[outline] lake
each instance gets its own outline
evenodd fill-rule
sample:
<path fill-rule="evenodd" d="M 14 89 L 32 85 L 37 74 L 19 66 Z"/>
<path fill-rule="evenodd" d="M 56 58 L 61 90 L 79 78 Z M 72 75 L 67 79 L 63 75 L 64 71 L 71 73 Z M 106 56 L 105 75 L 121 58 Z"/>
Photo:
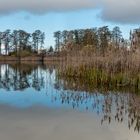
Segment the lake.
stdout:
<path fill-rule="evenodd" d="M 105 87 L 99 89 L 91 88 L 93 87 L 88 88 L 87 83 L 84 84 L 76 81 L 71 81 L 61 78 L 57 76 L 58 65 L 42 64 L 32 64 L 34 63 L 27 64 L 13 63 L 11 64 L 0 64 L 0 138 L 3 140 L 45 140 L 43 139 L 53 140 L 57 139 L 64 140 L 94 140 L 92 139 L 101 140 L 140 140 L 140 96 L 136 93 L 126 90 L 128 91 L 123 90 L 119 91 L 115 89 L 113 90 L 109 90 Z"/>

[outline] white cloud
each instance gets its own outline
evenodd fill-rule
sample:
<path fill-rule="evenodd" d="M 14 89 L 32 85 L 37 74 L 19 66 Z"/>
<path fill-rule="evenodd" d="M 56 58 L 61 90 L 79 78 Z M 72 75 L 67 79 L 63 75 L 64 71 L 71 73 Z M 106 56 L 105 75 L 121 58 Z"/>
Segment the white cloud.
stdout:
<path fill-rule="evenodd" d="M 51 11 L 64 11 L 75 10 L 80 9 L 91 8 L 95 7 L 95 3 L 97 3 L 93 0 L 0 0 L 0 14 L 4 14 L 19 11 L 28 11 L 34 13 L 43 13 Z"/>
<path fill-rule="evenodd" d="M 126 23 L 140 23 L 140 0 L 0 0 L 0 14 L 6 14 L 19 11 L 27 11 L 33 13 L 40 14 L 53 11 L 69 11 L 83 9 L 96 8 L 100 8 L 101 10 L 101 17 L 103 20 L 115 22 Z"/>

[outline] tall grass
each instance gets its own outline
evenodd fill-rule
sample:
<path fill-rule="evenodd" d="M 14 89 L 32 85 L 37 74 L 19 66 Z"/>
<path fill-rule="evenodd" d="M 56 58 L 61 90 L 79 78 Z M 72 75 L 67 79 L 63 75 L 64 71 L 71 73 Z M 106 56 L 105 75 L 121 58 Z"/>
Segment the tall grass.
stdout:
<path fill-rule="evenodd" d="M 130 87 L 130 86 L 135 88 L 136 89 L 140 90 L 140 50 L 135 50 L 137 51 L 133 52 L 124 48 L 116 48 L 110 49 L 110 48 L 103 54 L 102 54 L 98 51 L 88 48 L 82 48 L 84 49 L 74 52 L 68 53 L 65 60 L 59 69 L 59 76 L 64 77 L 76 78 L 83 79 L 90 84 L 106 86 L 126 87 L 126 86 Z"/>

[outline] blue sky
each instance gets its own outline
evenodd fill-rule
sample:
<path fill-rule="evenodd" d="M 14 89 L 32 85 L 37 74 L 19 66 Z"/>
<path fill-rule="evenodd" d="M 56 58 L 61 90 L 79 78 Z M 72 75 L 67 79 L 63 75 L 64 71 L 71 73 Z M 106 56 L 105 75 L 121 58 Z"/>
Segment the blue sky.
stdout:
<path fill-rule="evenodd" d="M 47 47 L 54 44 L 53 32 L 59 30 L 63 31 L 62 30 L 66 29 L 68 30 L 82 28 L 87 28 L 98 27 L 108 25 L 111 30 L 114 26 L 120 26 L 121 29 L 125 38 L 128 38 L 130 29 L 133 29 L 139 27 L 138 25 L 138 21 L 134 22 L 128 21 L 124 22 L 121 17 L 119 17 L 120 19 L 113 17 L 115 19 L 108 19 L 108 16 L 105 20 L 103 13 L 103 8 L 94 8 L 86 6 L 86 7 L 72 9 L 68 7 L 69 10 L 48 10 L 41 12 L 43 13 L 34 12 L 27 10 L 21 10 L 25 8 L 23 8 L 16 11 L 16 10 L 11 11 L 8 13 L 4 13 L 6 10 L 3 12 L 0 6 L 0 31 L 3 31 L 7 29 L 12 29 L 10 30 L 17 29 L 23 29 L 29 32 L 33 32 L 34 30 L 39 29 L 45 32 L 46 36 L 45 45 Z M 63 1 L 61 0 L 55 0 L 58 1 Z M 0 0 L 0 4 L 1 4 L 1 0 Z M 136 1 L 138 0 L 133 0 Z"/>

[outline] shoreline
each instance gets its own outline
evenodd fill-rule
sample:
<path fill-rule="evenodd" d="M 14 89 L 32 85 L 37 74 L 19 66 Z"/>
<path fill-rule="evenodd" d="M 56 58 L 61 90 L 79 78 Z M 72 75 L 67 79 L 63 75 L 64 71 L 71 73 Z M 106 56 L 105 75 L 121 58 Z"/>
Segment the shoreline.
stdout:
<path fill-rule="evenodd" d="M 0 62 L 24 62 L 28 61 L 35 62 L 47 62 L 47 61 L 51 62 L 54 61 L 52 62 L 57 61 L 65 61 L 65 57 L 53 56 L 43 56 L 45 57 L 39 56 L 33 56 L 21 57 L 21 58 L 13 56 L 0 56 Z"/>

